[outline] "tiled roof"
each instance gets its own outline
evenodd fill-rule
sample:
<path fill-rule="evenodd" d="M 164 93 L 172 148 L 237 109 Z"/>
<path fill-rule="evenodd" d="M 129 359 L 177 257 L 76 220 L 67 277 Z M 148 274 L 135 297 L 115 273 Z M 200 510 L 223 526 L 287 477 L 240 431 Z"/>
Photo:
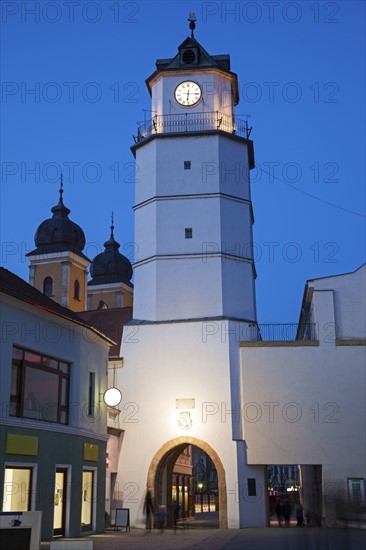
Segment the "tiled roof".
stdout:
<path fill-rule="evenodd" d="M 114 340 L 108 337 L 103 331 L 99 331 L 98 328 L 77 313 L 59 304 L 19 277 L 5 268 L 0 267 L 0 291 L 29 304 L 39 309 L 44 310 L 56 315 L 70 320 L 84 326 L 97 333 L 106 340 L 114 344 Z"/>
<path fill-rule="evenodd" d="M 125 307 L 123 308 L 116 308 L 104 309 L 80 312 L 79 316 L 100 331 L 116 342 L 116 345 L 111 346 L 109 354 L 112 357 L 118 357 L 120 354 L 120 348 L 123 332 L 123 325 L 129 322 L 132 318 L 132 307 Z"/>

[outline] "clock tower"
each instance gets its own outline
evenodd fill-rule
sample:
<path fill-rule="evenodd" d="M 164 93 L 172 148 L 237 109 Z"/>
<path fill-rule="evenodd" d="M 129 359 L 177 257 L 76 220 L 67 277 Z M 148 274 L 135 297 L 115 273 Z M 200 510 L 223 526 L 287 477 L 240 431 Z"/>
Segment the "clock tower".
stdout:
<path fill-rule="evenodd" d="M 239 346 L 240 340 L 248 339 L 256 323 L 255 278 L 252 231 L 253 217 L 250 189 L 250 169 L 254 167 L 253 144 L 247 122 L 236 117 L 233 110 L 239 100 L 237 75 L 231 71 L 229 55 L 210 55 L 194 37 L 194 18 L 190 17 L 192 34 L 179 46 L 176 57 L 156 60 L 156 70 L 145 80 L 151 97 L 151 118 L 138 127 L 132 151 L 136 159 L 135 224 L 134 303 L 132 321 L 125 327 L 121 349 L 123 364 L 117 375 L 124 402 L 119 424 L 125 433 L 119 458 L 118 481 L 122 507 L 130 507 L 132 524 L 137 525 L 142 512 L 146 483 L 153 492 L 156 506 L 163 505 L 171 509 L 171 476 L 177 456 L 189 445 L 195 445 L 207 453 L 215 465 L 218 476 L 220 527 L 240 527 L 266 525 L 263 499 L 247 497 L 249 481 L 265 489 L 265 466 L 248 466 L 240 409 L 241 376 Z"/>
<path fill-rule="evenodd" d="M 226 317 L 256 321 L 256 311 L 254 281 L 255 277 L 252 243 L 253 212 L 251 203 L 249 173 L 254 164 L 253 146 L 247 122 L 234 117 L 234 107 L 239 101 L 237 75 L 230 70 L 230 59 L 228 55 L 209 55 L 193 37 L 189 37 L 178 47 L 178 53 L 174 58 L 157 60 L 155 71 L 146 81 L 152 100 L 152 119 L 139 127 L 132 150 L 136 158 L 137 174 L 135 214 L 135 241 L 139 250 L 134 267 L 135 281 L 134 319 L 155 321 L 213 317 Z"/>

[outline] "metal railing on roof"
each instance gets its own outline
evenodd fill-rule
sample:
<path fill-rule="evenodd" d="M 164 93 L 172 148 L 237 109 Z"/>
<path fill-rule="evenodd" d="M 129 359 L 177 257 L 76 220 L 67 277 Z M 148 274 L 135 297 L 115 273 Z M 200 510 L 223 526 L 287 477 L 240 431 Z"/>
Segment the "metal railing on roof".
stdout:
<path fill-rule="evenodd" d="M 211 131 L 219 130 L 248 139 L 253 128 L 248 126 L 248 120 L 242 120 L 232 116 L 226 115 L 218 111 L 212 112 L 198 112 L 160 115 L 156 115 L 149 120 L 138 126 L 137 136 L 133 136 L 136 144 L 153 135 L 158 134 L 164 134 L 194 132 Z"/>
<path fill-rule="evenodd" d="M 304 323 L 300 325 L 296 323 L 265 323 L 263 324 L 254 325 L 249 328 L 248 340 L 259 341 L 287 341 L 299 339 L 304 340 L 316 340 L 317 337 L 316 332 L 316 323 Z M 301 338 L 299 338 L 299 334 L 301 334 Z"/>

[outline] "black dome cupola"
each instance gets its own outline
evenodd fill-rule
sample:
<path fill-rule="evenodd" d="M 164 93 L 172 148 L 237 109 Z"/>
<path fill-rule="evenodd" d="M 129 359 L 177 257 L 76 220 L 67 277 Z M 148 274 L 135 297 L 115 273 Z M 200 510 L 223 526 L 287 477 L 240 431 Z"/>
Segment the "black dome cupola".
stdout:
<path fill-rule="evenodd" d="M 26 255 L 45 254 L 68 251 L 73 252 L 85 258 L 82 252 L 86 242 L 84 233 L 80 226 L 69 219 L 70 210 L 63 204 L 63 182 L 62 175 L 60 180 L 59 201 L 51 210 L 52 214 L 52 218 L 47 219 L 41 223 L 36 231 L 34 239 L 35 241 L 36 249 Z"/>
<path fill-rule="evenodd" d="M 111 231 L 110 238 L 104 244 L 105 250 L 96 256 L 92 262 L 90 269 L 90 272 L 92 279 L 87 285 L 101 285 L 122 282 L 131 285 L 132 271 L 132 266 L 128 258 L 119 252 L 120 245 L 114 238 L 114 230 L 113 213 L 112 215 Z"/>

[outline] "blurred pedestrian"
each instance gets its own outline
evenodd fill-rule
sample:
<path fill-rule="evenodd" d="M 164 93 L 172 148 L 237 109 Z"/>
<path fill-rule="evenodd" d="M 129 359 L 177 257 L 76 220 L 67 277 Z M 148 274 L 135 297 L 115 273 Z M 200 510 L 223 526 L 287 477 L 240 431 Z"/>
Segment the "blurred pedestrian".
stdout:
<path fill-rule="evenodd" d="M 172 505 L 172 511 L 173 517 L 174 529 L 176 532 L 177 527 L 177 523 L 179 519 L 180 506 L 178 502 L 174 499 Z"/>
<path fill-rule="evenodd" d="M 278 521 L 279 528 L 280 527 L 282 526 L 283 514 L 283 505 L 280 499 L 277 499 L 277 501 L 275 509 Z"/>
<path fill-rule="evenodd" d="M 147 487 L 144 503 L 143 510 L 144 516 L 145 514 L 146 526 L 146 530 L 147 532 L 151 532 L 152 527 L 152 523 L 154 515 L 154 507 L 152 495 L 150 489 Z"/>
<path fill-rule="evenodd" d="M 290 525 L 291 506 L 291 505 L 288 499 L 286 499 L 283 505 L 283 514 L 285 526 L 289 527 Z"/>

